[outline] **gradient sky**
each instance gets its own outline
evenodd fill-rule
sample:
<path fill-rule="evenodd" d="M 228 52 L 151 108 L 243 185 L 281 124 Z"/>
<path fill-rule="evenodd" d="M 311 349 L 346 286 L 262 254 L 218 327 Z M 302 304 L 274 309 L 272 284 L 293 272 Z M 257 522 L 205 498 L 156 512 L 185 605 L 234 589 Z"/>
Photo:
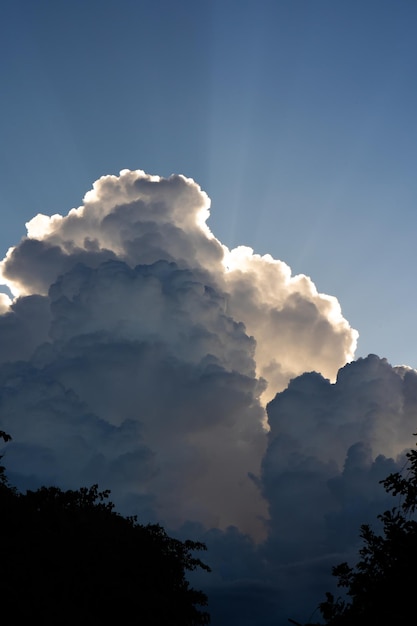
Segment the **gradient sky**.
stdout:
<path fill-rule="evenodd" d="M 360 333 L 357 357 L 373 352 L 396 364 L 417 365 L 416 292 L 414 284 L 417 183 L 415 168 L 417 160 L 416 5 L 413 0 L 320 1 L 181 0 L 105 1 L 15 0 L 2 3 L 0 137 L 1 149 L 0 256 L 25 234 L 24 223 L 37 213 L 63 213 L 77 205 L 97 177 L 129 167 L 161 175 L 182 173 L 195 179 L 212 198 L 211 230 L 228 246 L 243 244 L 287 262 L 295 273 L 304 273 L 312 277 L 319 291 L 338 297 L 345 317 Z"/>
<path fill-rule="evenodd" d="M 372 521 L 391 504 L 378 481 L 404 466 L 404 453 L 415 441 L 417 407 L 417 370 L 393 365 L 417 366 L 416 295 L 414 285 L 417 182 L 416 2 L 412 1 L 231 0 L 213 1 L 16 0 L 2 3 L 0 131 L 0 270 L 19 297 L 12 303 L 0 293 L 0 427 L 13 436 L 5 457 L 9 479 L 21 489 L 57 483 L 65 489 L 95 483 L 110 489 L 118 510 L 207 543 L 211 577 L 195 583 L 208 590 L 214 625 L 265 626 L 307 620 L 331 583 L 331 566 L 357 555 L 359 524 Z M 356 331 L 361 333 L 356 356 L 380 355 L 352 360 Z M 207 229 L 208 200 L 198 185 L 212 198 Z"/>

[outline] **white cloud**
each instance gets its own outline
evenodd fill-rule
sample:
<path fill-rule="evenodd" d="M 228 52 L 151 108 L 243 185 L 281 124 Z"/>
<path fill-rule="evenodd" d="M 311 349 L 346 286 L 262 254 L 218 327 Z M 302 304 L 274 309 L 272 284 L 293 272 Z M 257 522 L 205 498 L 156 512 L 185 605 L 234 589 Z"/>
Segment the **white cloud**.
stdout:
<path fill-rule="evenodd" d="M 248 332 L 256 338 L 256 360 L 258 374 L 266 379 L 269 384 L 263 399 L 271 400 L 277 392 L 284 389 L 290 379 L 306 371 L 316 370 L 333 381 L 339 367 L 352 359 L 356 348 L 357 334 L 343 317 L 337 299 L 323 294 L 319 294 L 311 279 L 303 275 L 292 276 L 290 268 L 284 262 L 275 260 L 269 255 L 261 256 L 254 254 L 250 248 L 241 246 L 225 254 L 227 290 L 230 294 L 229 309 L 231 314 L 244 322 Z"/>
<path fill-rule="evenodd" d="M 10 250 L 1 264 L 2 276 L 13 292 L 23 294 L 12 303 L 2 297 L 0 321 L 0 426 L 14 436 L 5 460 L 13 478 L 22 486 L 53 482 L 67 487 L 99 481 L 103 488 L 110 487 L 117 505 L 124 511 L 177 528 L 192 521 L 207 540 L 218 565 L 215 582 L 238 598 L 243 588 L 277 606 L 271 594 L 296 607 L 302 581 L 326 585 L 334 554 L 347 554 L 355 548 L 356 526 L 380 511 L 386 497 L 377 481 L 395 466 L 394 458 L 410 445 L 417 406 L 417 373 L 409 368 L 394 368 L 375 356 L 345 365 L 353 358 L 357 334 L 343 317 L 337 299 L 320 293 L 307 275 L 292 276 L 287 264 L 243 247 L 230 251 L 215 238 L 207 226 L 209 200 L 196 183 L 179 175 L 166 179 L 126 170 L 119 176 L 103 176 L 86 195 L 82 206 L 63 216 L 37 216 L 28 223 L 28 236 Z M 232 568 L 222 557 L 231 545 L 242 547 Z M 264 431 L 265 402 L 277 394 L 268 407 L 270 433 Z M 268 530 L 268 541 L 257 546 L 243 532 L 259 539 Z"/>
<path fill-rule="evenodd" d="M 263 401 L 270 399 L 287 384 L 292 377 L 313 369 L 333 380 L 339 367 L 354 357 L 357 334 L 343 317 L 337 299 L 318 293 L 310 278 L 302 275 L 291 277 L 291 269 L 284 263 L 273 259 L 268 255 L 261 257 L 248 248 L 240 247 L 230 251 L 215 238 L 206 224 L 210 205 L 209 199 L 195 182 L 182 176 L 172 176 L 168 179 L 147 175 L 141 171 L 123 170 L 119 176 L 104 176 L 94 183 L 93 189 L 86 194 L 83 205 L 63 217 L 38 215 L 28 223 L 28 237 L 10 251 L 0 265 L 0 274 L 13 292 L 21 295 L 38 294 L 46 295 L 59 276 L 67 273 L 80 263 L 95 269 L 109 259 L 124 261 L 132 269 L 139 264 L 147 265 L 163 260 L 176 263 L 178 268 L 201 272 L 199 278 L 217 292 L 224 303 L 225 311 L 235 322 L 245 324 L 247 333 L 256 339 L 256 372 L 269 382 Z M 153 311 L 161 311 L 157 304 Z M 203 305 L 198 308 L 201 315 Z"/>
<path fill-rule="evenodd" d="M 0 293 L 0 315 L 1 315 L 7 312 L 10 307 L 12 302 L 11 301 L 10 297 L 6 294 L 4 293 Z"/>
<path fill-rule="evenodd" d="M 56 403 L 43 391 L 41 429 L 39 425 L 38 402 L 21 389 L 52 389 L 57 384 L 63 397 L 71 396 L 83 407 L 83 412 L 117 429 L 132 420 L 139 425 L 144 447 L 149 447 L 154 469 L 151 478 L 140 470 L 129 484 L 129 498 L 136 492 L 152 501 L 156 513 L 173 526 L 189 519 L 224 528 L 230 524 L 260 534 L 267 507 L 250 475 L 258 475 L 266 443 L 263 402 L 305 369 L 316 369 L 331 377 L 353 354 L 356 334 L 342 317 L 336 300 L 320 295 L 306 276 L 292 277 L 288 265 L 243 247 L 230 251 L 215 238 L 206 224 L 211 201 L 195 182 L 180 175 L 167 179 L 124 169 L 119 176 L 105 176 L 96 181 L 79 208 L 70 210 L 67 216 L 36 216 L 27 224 L 28 236 L 8 252 L 0 267 L 3 278 L 14 293 L 22 294 L 0 319 L 0 341 L 3 361 L 26 360 L 30 366 L 15 395 L 5 397 L 3 415 L 17 443 L 31 444 L 34 428 L 41 439 L 43 429 L 53 451 L 53 432 L 70 455 L 52 453 L 56 475 L 71 473 L 73 482 L 88 474 L 86 467 L 122 467 L 114 458 L 97 449 L 95 441 L 83 444 L 87 457 L 71 451 L 72 432 L 79 427 L 79 418 L 66 412 L 61 429 L 56 430 Z M 18 428 L 19 413 L 24 411 L 33 427 Z M 132 450 L 121 449 L 120 456 L 129 457 L 133 474 Z M 101 474 L 109 480 L 108 469 Z"/>

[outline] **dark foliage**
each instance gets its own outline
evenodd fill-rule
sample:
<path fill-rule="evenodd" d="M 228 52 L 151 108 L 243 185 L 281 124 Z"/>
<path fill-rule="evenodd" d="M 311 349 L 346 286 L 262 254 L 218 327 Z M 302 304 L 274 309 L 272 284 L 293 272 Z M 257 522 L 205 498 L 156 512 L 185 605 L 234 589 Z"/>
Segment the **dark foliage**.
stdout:
<path fill-rule="evenodd" d="M 404 473 L 393 473 L 382 482 L 387 492 L 399 498 L 398 506 L 378 516 L 384 528 L 381 535 L 376 534 L 369 525 L 362 525 L 360 535 L 363 541 L 359 560 L 354 568 L 344 562 L 333 569 L 333 575 L 338 578 L 338 586 L 346 589 L 347 599 L 337 599 L 328 592 L 326 602 L 321 603 L 320 609 L 326 624 L 330 626 L 375 626 L 383 624 L 407 624 L 415 613 L 415 584 L 417 553 L 417 523 L 416 519 L 417 501 L 417 450 L 411 450 L 407 455 L 407 465 Z"/>
<path fill-rule="evenodd" d="M 186 572 L 197 568 L 210 569 L 193 555 L 194 551 L 205 549 L 204 544 L 190 541 L 181 542 L 168 536 L 160 525 L 140 525 L 135 518 L 126 518 L 116 513 L 108 499 L 109 492 L 100 492 L 97 486 L 71 491 L 44 487 L 35 492 L 19 493 L 8 485 L 3 471 L 0 476 L 1 546 L 1 584 L 4 610 L 8 615 L 7 623 L 14 624 L 38 622 L 44 626 L 110 623 L 128 625 L 196 626 L 209 623 L 209 614 L 198 607 L 207 606 L 207 598 L 202 592 L 192 589 L 186 579 Z"/>

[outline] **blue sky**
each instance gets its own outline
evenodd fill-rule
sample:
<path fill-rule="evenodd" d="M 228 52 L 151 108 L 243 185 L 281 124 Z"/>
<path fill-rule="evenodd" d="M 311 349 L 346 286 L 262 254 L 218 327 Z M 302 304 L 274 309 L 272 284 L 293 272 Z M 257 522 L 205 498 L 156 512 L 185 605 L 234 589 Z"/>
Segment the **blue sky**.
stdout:
<path fill-rule="evenodd" d="M 331 567 L 355 554 L 359 526 L 388 506 L 379 480 L 404 465 L 403 452 L 412 445 L 417 411 L 417 371 L 393 365 L 417 366 L 416 294 L 417 110 L 417 6 L 414 0 L 256 0 L 148 0 L 17 0 L 3 2 L 0 29 L 1 87 L 0 112 L 0 259 L 15 246 L 0 268 L 22 297 L 11 304 L 0 293 L 0 427 L 14 436 L 5 458 L 10 479 L 21 489 L 59 482 L 64 489 L 97 482 L 111 490 L 118 509 L 207 543 L 211 573 L 209 597 L 214 626 L 224 626 L 238 610 L 240 626 L 281 626 L 290 617 L 306 621 L 329 586 Z M 165 177 L 175 173 L 194 179 L 211 198 L 210 234 L 205 227 L 206 199 L 196 184 L 179 176 L 158 179 L 134 170 Z M 68 217 L 31 221 L 31 238 L 22 241 L 26 224 L 38 213 Z M 361 333 L 356 356 L 380 355 L 351 361 L 355 328 Z M 225 251 L 219 241 L 231 249 L 243 244 L 268 257 L 262 259 L 243 250 Z M 312 280 L 291 278 L 284 264 L 272 261 L 278 259 Z M 344 319 L 332 300 L 317 294 L 314 288 L 339 299 Z"/>
<path fill-rule="evenodd" d="M 24 223 L 38 212 L 63 213 L 80 202 L 97 177 L 129 167 L 159 174 L 182 173 L 195 179 L 212 198 L 211 230 L 226 245 L 245 244 L 287 262 L 295 272 L 310 275 L 319 290 L 338 297 L 345 316 L 360 333 L 358 356 L 374 352 L 394 363 L 417 365 L 416 297 L 414 283 L 417 185 L 414 167 L 417 161 L 416 6 L 413 1 L 226 1 L 53 1 L 4 2 L 1 32 L 1 142 L 0 249 L 2 254 L 25 233 Z"/>

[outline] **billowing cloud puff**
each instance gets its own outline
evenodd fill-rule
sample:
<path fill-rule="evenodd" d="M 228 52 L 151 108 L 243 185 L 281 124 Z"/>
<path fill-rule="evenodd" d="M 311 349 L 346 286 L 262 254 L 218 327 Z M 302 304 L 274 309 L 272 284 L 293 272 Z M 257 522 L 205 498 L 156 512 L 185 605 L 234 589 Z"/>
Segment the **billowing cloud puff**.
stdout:
<path fill-rule="evenodd" d="M 28 223 L 28 236 L 10 250 L 0 265 L 2 280 L 17 297 L 11 303 L 5 295 L 0 302 L 0 427 L 14 436 L 8 445 L 6 462 L 10 477 L 22 488 L 51 483 L 67 487 L 96 482 L 109 489 L 120 510 L 206 540 L 213 569 L 212 595 L 217 624 L 230 622 L 223 598 L 230 597 L 229 609 L 246 598 L 258 615 L 258 624 L 271 624 L 271 615 L 296 618 L 304 588 L 308 607 L 328 585 L 331 566 L 356 549 L 358 524 L 373 520 L 387 499 L 378 481 L 394 468 L 416 429 L 417 373 L 409 368 L 394 368 L 374 355 L 352 363 L 357 334 L 343 317 L 337 299 L 319 293 L 308 276 L 292 276 L 288 265 L 243 246 L 230 251 L 216 239 L 207 226 L 209 199 L 194 181 L 177 175 L 167 179 L 125 170 L 118 176 L 103 176 L 85 196 L 83 205 L 64 216 L 37 216 Z"/>
<path fill-rule="evenodd" d="M 267 509 L 256 483 L 266 443 L 264 402 L 287 384 L 292 376 L 313 368 L 330 377 L 352 356 L 357 335 L 343 318 L 336 300 L 319 294 L 306 276 L 292 277 L 287 265 L 268 256 L 262 257 L 243 247 L 230 251 L 215 238 L 207 226 L 210 201 L 195 182 L 180 175 L 165 179 L 138 171 L 123 170 L 119 176 L 103 176 L 85 196 L 83 205 L 64 216 L 37 215 L 27 224 L 28 236 L 9 250 L 0 267 L 3 281 L 18 298 L 8 308 L 6 299 L 0 319 L 0 360 L 12 377 L 14 393 L 2 397 L 4 424 L 14 435 L 18 447 L 43 438 L 40 422 L 48 432 L 47 441 L 61 441 L 65 449 L 50 454 L 50 479 L 63 473 L 71 483 L 98 474 L 126 501 L 152 502 L 154 515 L 174 526 L 188 519 L 223 528 L 230 524 L 260 534 Z M 139 429 L 140 452 L 124 439 L 121 447 L 101 448 L 98 442 L 108 435 L 116 442 L 131 422 Z M 20 379 L 10 368 L 14 361 L 26 362 L 26 378 Z M 71 397 L 71 414 L 56 414 L 56 403 L 63 404 L 66 397 Z M 96 434 L 84 442 L 80 423 L 96 425 L 85 432 Z M 129 480 L 125 480 L 127 457 L 130 464 Z M 11 386 L 7 372 L 4 386 Z M 97 423 L 103 431 L 99 437 Z"/>
<path fill-rule="evenodd" d="M 271 518 L 270 527 L 276 541 L 285 536 L 285 551 L 299 558 L 310 550 L 317 556 L 322 553 L 325 542 L 334 540 L 335 533 L 331 526 L 335 519 L 344 520 L 344 524 L 355 533 L 357 528 L 352 522 L 353 512 L 356 522 L 362 516 L 367 517 L 371 503 L 385 498 L 384 492 L 378 482 L 392 470 L 392 462 L 386 459 L 397 459 L 412 443 L 412 435 L 417 423 L 417 372 L 403 367 L 392 367 L 383 359 L 372 355 L 349 364 L 340 370 L 335 385 L 316 373 L 305 374 L 295 380 L 267 406 L 270 426 L 268 449 L 263 461 L 262 484 L 270 509 Z M 302 537 L 302 528 L 308 522 L 309 535 Z M 293 545 L 288 539 L 292 533 L 294 537 Z"/>
<path fill-rule="evenodd" d="M 331 575 L 332 566 L 344 561 L 357 562 L 360 524 L 369 523 L 378 530 L 377 514 L 400 503 L 398 499 L 386 494 L 380 482 L 392 472 L 403 470 L 405 462 L 405 453 L 415 442 L 411 434 L 417 430 L 417 371 L 404 367 L 393 367 L 375 354 L 342 367 L 333 385 L 319 374 L 309 372 L 297 378 L 268 405 L 270 430 L 259 483 L 269 507 L 268 536 L 264 542 L 256 544 L 236 529 L 201 531 L 196 533 L 209 546 L 208 557 L 214 568 L 213 577 L 207 582 L 214 623 L 223 625 L 235 621 L 242 624 L 268 626 L 272 624 L 287 624 L 289 617 L 301 623 L 318 620 L 319 615 L 317 608 L 327 590 L 340 594 Z M 192 527 L 186 527 L 185 534 L 193 533 Z"/>
<path fill-rule="evenodd" d="M 122 261 L 108 261 L 93 269 L 81 264 L 59 277 L 46 298 L 38 296 L 38 306 L 49 303 L 49 339 L 35 349 L 26 363 L 24 377 L 22 364 L 4 364 L 2 407 L 4 427 L 13 434 L 17 443 L 54 448 L 54 462 L 45 481 L 64 475 L 70 484 L 89 481 L 95 477 L 112 488 L 117 497 L 130 501 L 139 496 L 138 505 L 152 499 L 155 516 L 174 526 L 190 517 L 222 528 L 240 519 L 245 527 L 254 531 L 263 505 L 261 496 L 247 472 L 258 473 L 266 438 L 262 427 L 263 411 L 258 399 L 264 385 L 254 375 L 253 340 L 245 334 L 244 327 L 224 315 L 222 298 L 195 273 L 164 261 L 131 269 Z M 129 424 L 135 424 L 134 436 L 127 440 L 124 434 Z M 28 296 L 16 302 L 28 302 L 36 296 Z"/>
<path fill-rule="evenodd" d="M 235 323 L 244 323 L 247 335 L 254 337 L 256 374 L 269 382 L 263 400 L 272 399 L 277 391 L 282 390 L 291 378 L 306 371 L 315 370 L 333 380 L 339 367 L 353 358 L 357 335 L 343 317 L 336 299 L 319 293 L 310 279 L 303 275 L 292 277 L 288 265 L 267 255 L 261 257 L 245 246 L 230 251 L 213 236 L 206 223 L 209 213 L 210 200 L 195 182 L 182 176 L 172 176 L 168 179 L 147 175 L 143 172 L 123 170 L 119 176 L 105 176 L 98 180 L 84 198 L 84 204 L 63 217 L 38 215 L 27 224 L 28 235 L 18 246 L 11 248 L 0 266 L 2 279 L 16 295 L 46 295 L 59 277 L 68 273 L 78 264 L 97 270 L 105 261 L 114 260 L 122 261 L 133 270 L 137 265 L 149 266 L 162 260 L 198 273 L 197 280 L 216 292 L 222 301 L 225 312 Z M 158 302 L 152 300 L 143 306 L 151 317 L 164 314 Z M 201 327 L 205 327 L 208 311 L 203 298 L 198 305 L 199 293 L 194 302 L 205 315 L 200 321 Z M 120 315 L 115 309 L 128 308 L 120 301 L 112 306 L 116 326 Z M 154 319 L 156 332 L 162 331 Z"/>
<path fill-rule="evenodd" d="M 331 567 L 345 560 L 356 561 L 360 525 L 364 523 L 377 524 L 377 515 L 388 508 L 398 505 L 398 501 L 385 493 L 380 481 L 404 466 L 404 452 L 414 445 L 412 434 L 417 430 L 417 371 L 404 367 L 392 367 L 386 360 L 371 355 L 347 365 L 339 371 L 336 383 L 332 384 L 317 373 L 307 373 L 291 381 L 288 387 L 268 405 L 269 424 L 268 447 L 262 463 L 261 486 L 269 507 L 269 535 L 261 550 L 278 589 L 287 589 L 286 609 L 293 607 L 292 618 L 306 621 L 309 617 L 306 606 L 312 610 L 332 585 L 330 578 Z M 300 610 L 299 593 L 304 584 L 305 605 Z M 291 578 L 299 582 L 292 589 L 288 582 Z"/>
<path fill-rule="evenodd" d="M 209 199 L 196 183 L 181 176 L 173 176 L 168 179 L 147 175 L 143 172 L 123 170 L 120 176 L 105 176 L 94 183 L 93 189 L 86 194 L 83 205 L 70 211 L 67 216 L 55 215 L 51 217 L 39 214 L 27 223 L 28 236 L 16 248 L 11 248 L 1 266 L 3 276 L 14 293 L 26 295 L 35 293 L 46 294 L 59 275 L 64 274 L 78 263 L 97 268 L 105 260 L 116 259 L 126 262 L 131 268 L 141 264 L 149 265 L 161 260 L 173 261 L 181 268 L 209 268 L 217 272 L 223 256 L 222 246 L 211 234 L 205 222 L 209 214 Z"/>
<path fill-rule="evenodd" d="M 244 323 L 247 331 L 256 338 L 256 360 L 258 373 L 268 381 L 268 387 L 264 395 L 264 400 L 270 400 L 287 385 L 290 379 L 306 371 L 317 371 L 333 381 L 338 368 L 352 358 L 356 345 L 357 334 L 342 316 L 340 306 L 336 298 L 319 293 L 311 280 L 305 275 L 291 276 L 291 270 L 284 262 L 275 260 L 269 255 L 261 256 L 254 254 L 250 248 L 241 247 L 225 253 L 225 262 L 228 269 L 225 275 L 227 289 L 230 294 L 230 312 Z"/>

